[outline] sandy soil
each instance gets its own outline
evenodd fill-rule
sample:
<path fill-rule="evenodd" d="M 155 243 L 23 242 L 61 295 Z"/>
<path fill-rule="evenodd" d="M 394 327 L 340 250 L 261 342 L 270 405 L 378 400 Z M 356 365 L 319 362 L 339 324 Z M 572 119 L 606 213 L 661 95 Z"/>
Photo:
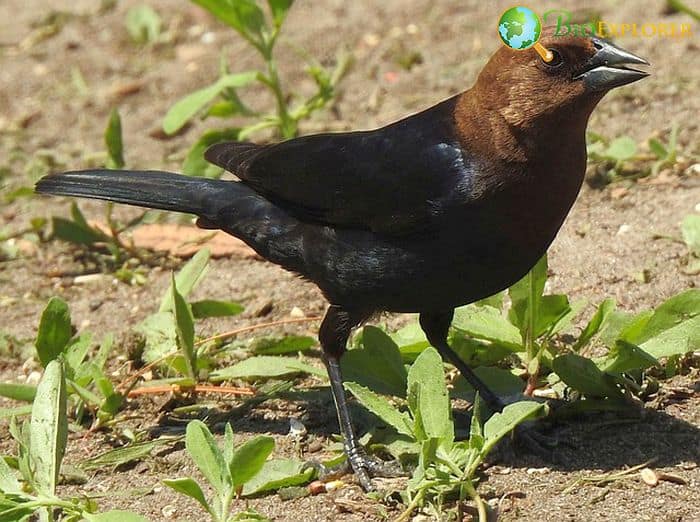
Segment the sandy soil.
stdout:
<path fill-rule="evenodd" d="M 139 2 L 125 0 L 103 15 L 90 0 L 4 0 L 0 8 L 0 163 L 10 173 L 0 178 L 3 195 L 34 182 L 43 172 L 39 158 L 51 158 L 51 169 L 88 167 L 103 149 L 102 132 L 110 109 L 118 105 L 122 116 L 127 163 L 137 167 L 178 169 L 187 148 L 203 129 L 217 126 L 217 121 L 196 122 L 186 133 L 166 141 L 152 137 L 173 101 L 214 79 L 222 51 L 236 71 L 258 65 L 256 56 L 230 31 L 184 1 L 150 0 L 174 35 L 172 43 L 143 49 L 130 42 L 123 25 L 125 10 Z M 683 40 L 621 38 L 618 43 L 651 61 L 653 77 L 607 96 L 593 115 L 589 128 L 609 138 L 627 134 L 639 142 L 667 133 L 674 122 L 680 126 L 680 151 L 689 166 L 682 172 L 639 183 L 618 183 L 599 189 L 586 186 L 550 252 L 551 290 L 594 303 L 613 295 L 623 310 L 635 311 L 656 305 L 677 292 L 698 285 L 698 279 L 683 272 L 686 247 L 673 241 L 653 239 L 657 234 L 679 236 L 679 222 L 689 213 L 700 211 L 699 136 L 700 42 L 697 35 Z M 440 0 L 435 2 L 298 0 L 286 22 L 278 54 L 282 73 L 295 92 L 308 93 L 314 88 L 301 72 L 300 48 L 328 65 L 342 48 L 354 53 L 355 64 L 332 111 L 322 112 L 302 125 L 302 133 L 379 126 L 469 87 L 482 65 L 499 44 L 494 27 L 499 14 L 512 3 Z M 576 447 L 563 449 L 556 465 L 524 454 L 502 460 L 484 471 L 481 493 L 494 499 L 515 491 L 523 494 L 503 516 L 503 520 L 700 520 L 700 380 L 697 372 L 665 383 L 668 396 L 639 420 L 628 421 L 602 416 L 575 421 L 555 429 Z M 0 262 L 0 331 L 23 340 L 34 337 L 40 312 L 51 295 L 60 295 L 70 304 L 75 324 L 98 335 L 110 331 L 125 339 L 131 327 L 153 311 L 168 283 L 169 271 L 153 269 L 142 287 L 115 283 L 109 274 L 83 286 L 75 284 L 71 272 L 83 269 L 70 245 L 44 242 L 13 261 Z M 255 260 L 217 259 L 194 297 L 240 300 L 247 312 L 235 318 L 202 322 L 202 335 L 287 317 L 295 306 L 310 316 L 322 313 L 326 304 L 315 287 L 272 265 Z M 64 493 L 109 492 L 99 506 L 134 509 L 153 520 L 191 520 L 200 515 L 193 504 L 169 491 L 159 480 L 194 473 L 182 449 L 159 454 L 131 468 L 96 472 L 84 487 L 65 486 Z M 350 520 L 380 519 L 392 510 L 369 501 L 354 484 L 332 494 L 282 502 L 275 495 L 250 501 L 250 505 L 276 520 Z M 313 440 L 327 448 L 336 423 L 329 398 L 313 402 L 271 401 L 235 422 L 236 434 L 271 433 L 278 441 L 278 456 L 294 452 L 285 436 L 290 415 L 305 417 Z M 663 14 L 661 1 L 615 2 L 531 2 L 534 9 L 587 7 L 598 11 L 609 21 L 642 21 L 690 22 L 689 16 Z M 663 482 L 653 490 L 635 478 L 601 487 L 585 483 L 564 494 L 564 488 L 578 478 L 639 464 L 655 457 L 655 467 L 683 477 L 685 484 Z M 12 231 L 23 230 L 32 218 L 68 214 L 69 200 L 22 198 L 0 206 L 0 226 Z M 72 463 L 108 448 L 110 442 L 104 434 L 71 436 L 67 460 Z M 142 427 L 158 424 L 164 400 L 142 399 L 132 405 Z M 53 10 L 70 14 L 58 35 L 40 40 L 38 25 Z M 28 370 L 22 357 L 0 355 L 1 380 L 24 378 Z M 139 498 L 114 496 L 110 493 L 144 485 L 155 487 L 152 494 Z M 401 55 L 418 52 L 423 62 L 406 71 L 396 64 Z M 99 203 L 80 202 L 88 217 L 100 217 L 104 209 Z M 270 107 L 271 100 L 255 91 L 246 93 L 257 107 Z M 13 448 L 4 425 L 0 426 L 0 447 L 5 453 Z M 315 323 L 278 330 L 314 334 Z M 396 327 L 412 318 L 403 316 L 381 318 Z M 270 302 L 271 312 L 260 318 L 256 312 Z M 76 76 L 83 76 L 87 91 L 76 88 Z M 118 209 L 121 217 L 135 215 L 133 209 Z M 203 43 L 202 33 L 212 33 L 211 43 Z"/>

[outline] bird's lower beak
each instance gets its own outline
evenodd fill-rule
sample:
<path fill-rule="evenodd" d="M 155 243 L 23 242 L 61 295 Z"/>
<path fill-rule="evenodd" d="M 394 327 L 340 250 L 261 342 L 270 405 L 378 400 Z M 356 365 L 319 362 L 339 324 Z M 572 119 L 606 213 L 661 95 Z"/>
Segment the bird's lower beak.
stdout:
<path fill-rule="evenodd" d="M 626 67 L 624 66 L 630 64 L 637 64 L 650 65 L 646 60 L 627 51 L 607 41 L 597 38 L 592 38 L 594 45 L 597 50 L 587 63 L 583 72 L 574 77 L 574 79 L 581 79 L 588 91 L 593 92 L 605 91 L 634 82 L 648 76 L 648 72 Z"/>

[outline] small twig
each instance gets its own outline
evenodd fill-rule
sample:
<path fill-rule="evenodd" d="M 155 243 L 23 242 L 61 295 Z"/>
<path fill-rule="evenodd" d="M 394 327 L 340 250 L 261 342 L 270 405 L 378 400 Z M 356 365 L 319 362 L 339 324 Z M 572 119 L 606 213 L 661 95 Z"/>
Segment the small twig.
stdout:
<path fill-rule="evenodd" d="M 323 319 L 319 316 L 313 316 L 315 317 L 310 317 L 287 319 L 254 325 L 244 327 L 226 332 L 195 342 L 195 347 L 209 342 L 224 339 L 235 336 L 241 333 L 244 333 L 258 329 L 294 323 L 309 322 Z"/>
<path fill-rule="evenodd" d="M 184 387 L 177 385 L 166 385 L 160 386 L 144 387 L 132 390 L 126 395 L 130 398 L 143 395 L 169 393 L 195 392 L 196 393 L 215 393 L 225 395 L 238 395 L 255 396 L 255 390 L 251 388 L 243 388 L 223 386 L 201 385 L 197 385 L 190 387 Z"/>
<path fill-rule="evenodd" d="M 575 489 L 576 487 L 586 483 L 592 483 L 597 486 L 602 486 L 606 484 L 627 478 L 631 475 L 655 462 L 657 458 L 653 458 L 643 463 L 621 471 L 595 475 L 587 477 L 580 477 L 562 491 L 562 493 L 569 493 Z"/>

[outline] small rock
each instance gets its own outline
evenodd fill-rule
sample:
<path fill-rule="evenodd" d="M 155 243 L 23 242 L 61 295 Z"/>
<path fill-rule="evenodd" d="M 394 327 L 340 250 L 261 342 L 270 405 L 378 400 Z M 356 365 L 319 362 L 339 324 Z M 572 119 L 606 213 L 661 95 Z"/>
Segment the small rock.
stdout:
<path fill-rule="evenodd" d="M 540 468 L 528 468 L 526 472 L 530 475 L 535 474 L 545 474 L 551 472 L 550 468 L 546 467 L 542 467 Z"/>
<path fill-rule="evenodd" d="M 687 481 L 682 477 L 678 475 L 662 472 L 658 474 L 658 479 L 666 481 L 681 485 L 687 485 Z"/>
<path fill-rule="evenodd" d="M 73 279 L 73 283 L 78 285 L 83 284 L 88 284 L 98 282 L 105 279 L 106 275 L 99 273 L 93 274 L 86 274 L 77 276 Z"/>
<path fill-rule="evenodd" d="M 649 468 L 643 468 L 640 472 L 640 476 L 643 482 L 648 485 L 652 487 L 656 486 L 659 482 L 659 478 L 653 470 Z"/>
<path fill-rule="evenodd" d="M 618 229 L 616 235 L 621 235 L 625 234 L 631 230 L 631 226 L 628 224 L 622 224 Z"/>
<path fill-rule="evenodd" d="M 307 429 L 301 421 L 293 417 L 290 420 L 290 427 L 288 435 L 289 437 L 297 439 L 303 438 L 307 433 Z"/>
<path fill-rule="evenodd" d="M 173 517 L 177 511 L 176 507 L 171 505 L 167 505 L 162 508 L 161 512 L 162 512 L 163 516 L 169 519 Z"/>
<path fill-rule="evenodd" d="M 290 312 L 290 317 L 297 318 L 302 318 L 306 317 L 306 316 L 302 309 L 296 306 L 294 306 Z"/>
<path fill-rule="evenodd" d="M 261 306 L 256 310 L 253 313 L 254 317 L 263 317 L 269 315 L 272 311 L 274 307 L 274 305 L 272 301 L 267 301 Z"/>
<path fill-rule="evenodd" d="M 320 481 L 316 480 L 316 481 L 311 482 L 308 487 L 309 492 L 313 495 L 317 495 L 326 492 L 326 488 L 324 483 Z"/>
<path fill-rule="evenodd" d="M 41 373 L 35 370 L 34 369 L 26 378 L 26 383 L 32 385 L 38 384 L 41 378 Z"/>
<path fill-rule="evenodd" d="M 323 444 L 320 440 L 316 439 L 309 443 L 307 450 L 310 453 L 316 453 L 322 450 L 323 448 Z"/>

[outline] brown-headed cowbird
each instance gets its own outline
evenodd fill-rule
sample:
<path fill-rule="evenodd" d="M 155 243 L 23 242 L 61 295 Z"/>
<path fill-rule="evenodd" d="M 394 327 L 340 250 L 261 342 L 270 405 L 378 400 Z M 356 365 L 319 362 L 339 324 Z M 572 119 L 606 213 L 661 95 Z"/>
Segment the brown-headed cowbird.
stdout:
<path fill-rule="evenodd" d="M 624 66 L 648 62 L 598 38 L 546 36 L 540 42 L 554 54 L 546 64 L 533 49 L 518 52 L 503 46 L 494 54 L 471 89 L 381 129 L 359 132 L 311 135 L 276 144 L 222 143 L 210 147 L 205 158 L 239 177 L 239 182 L 197 178 L 156 171 L 91 170 L 48 175 L 35 186 L 39 193 L 95 198 L 153 208 L 196 214 L 202 227 L 221 229 L 245 241 L 261 256 L 316 283 L 331 303 L 318 333 L 350 465 L 366 489 L 377 464 L 365 456 L 356 439 L 346 404 L 339 364 L 351 330 L 378 311 L 417 312 L 428 340 L 449 361 L 453 363 L 493 409 L 502 409 L 502 403 L 451 350 L 446 339 L 454 308 L 499 292 L 523 277 L 549 247 L 579 192 L 586 166 L 585 128 L 591 112 L 608 90 L 643 78 L 648 74 Z"/>

